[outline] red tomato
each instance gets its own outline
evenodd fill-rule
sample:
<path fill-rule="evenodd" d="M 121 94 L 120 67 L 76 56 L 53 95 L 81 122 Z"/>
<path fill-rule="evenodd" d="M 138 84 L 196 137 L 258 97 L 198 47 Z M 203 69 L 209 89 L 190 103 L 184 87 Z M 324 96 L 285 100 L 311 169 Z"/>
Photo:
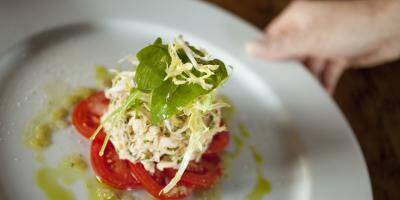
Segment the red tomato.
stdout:
<path fill-rule="evenodd" d="M 141 163 L 130 163 L 131 170 L 135 176 L 141 183 L 142 185 L 154 198 L 164 200 L 172 200 L 183 199 L 191 194 L 193 188 L 179 184 L 167 194 L 160 194 L 160 191 L 166 186 L 170 179 L 163 172 L 157 171 L 152 175 L 149 174 Z"/>
<path fill-rule="evenodd" d="M 105 139 L 96 138 L 91 145 L 91 150 L 90 154 L 92 167 L 98 178 L 104 183 L 114 188 L 122 190 L 137 188 L 140 186 L 140 183 L 135 177 L 132 173 L 129 167 L 128 161 L 119 159 L 114 147 L 111 142 L 108 142 L 104 152 L 104 156 L 100 156 L 99 153 Z"/>
<path fill-rule="evenodd" d="M 225 131 L 223 131 L 214 135 L 213 139 L 205 153 L 206 155 L 211 154 L 217 154 L 221 152 L 228 146 L 230 138 L 229 136 L 229 132 Z"/>
<path fill-rule="evenodd" d="M 193 161 L 189 164 L 183 175 L 180 180 L 183 184 L 198 187 L 204 188 L 208 188 L 216 184 L 220 178 L 222 174 L 222 170 L 221 163 L 220 159 L 218 155 L 209 155 L 203 157 L 201 161 L 197 163 Z M 177 170 L 173 169 L 165 169 L 165 174 L 171 178 L 174 177 Z"/>
<path fill-rule="evenodd" d="M 99 125 L 100 121 L 100 117 L 104 114 L 109 104 L 109 100 L 105 97 L 104 92 L 99 92 L 94 94 L 78 103 L 73 112 L 72 117 L 72 123 L 75 127 L 84 137 L 89 138 L 95 131 Z M 100 134 L 99 134 L 101 138 L 105 134 Z"/>

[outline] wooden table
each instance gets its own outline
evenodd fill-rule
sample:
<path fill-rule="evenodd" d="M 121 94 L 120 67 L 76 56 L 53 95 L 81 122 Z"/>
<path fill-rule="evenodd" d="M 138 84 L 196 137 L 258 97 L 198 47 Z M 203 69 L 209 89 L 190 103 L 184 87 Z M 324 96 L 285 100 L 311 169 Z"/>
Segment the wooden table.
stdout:
<path fill-rule="evenodd" d="M 334 98 L 350 123 L 361 146 L 368 166 L 371 178 L 374 196 L 374 200 L 400 200 L 400 60 L 377 68 L 358 70 L 352 70 L 345 72 L 339 83 L 334 95 Z M 206 0 L 209 2 L 225 9 L 233 13 L 261 29 L 265 27 L 273 17 L 277 15 L 287 4 L 289 0 Z"/>

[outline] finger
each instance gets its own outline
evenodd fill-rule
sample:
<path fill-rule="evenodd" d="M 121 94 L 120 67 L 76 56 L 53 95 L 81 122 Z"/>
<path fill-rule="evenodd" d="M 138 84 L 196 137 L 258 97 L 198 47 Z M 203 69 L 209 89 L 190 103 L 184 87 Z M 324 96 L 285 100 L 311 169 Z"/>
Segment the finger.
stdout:
<path fill-rule="evenodd" d="M 316 57 L 310 57 L 306 60 L 305 64 L 310 71 L 310 72 L 314 74 L 317 78 L 320 77 L 322 71 L 324 67 L 327 63 L 327 60 L 325 59 L 320 58 Z"/>
<path fill-rule="evenodd" d="M 347 65 L 347 62 L 343 60 L 330 60 L 326 66 L 325 67 L 321 75 L 321 81 L 328 93 L 332 95 L 335 89 L 339 79 L 344 71 Z"/>
<path fill-rule="evenodd" d="M 291 54 L 287 54 L 284 49 L 284 43 L 280 43 L 276 41 L 272 42 L 267 42 L 259 40 L 257 41 L 252 41 L 246 44 L 246 51 L 251 55 L 262 58 L 271 59 L 283 59 L 292 57 L 292 55 Z"/>
<path fill-rule="evenodd" d="M 266 32 L 265 39 L 253 41 L 246 44 L 246 48 L 247 52 L 258 57 L 269 59 L 282 59 L 289 58 L 298 57 L 302 54 L 305 49 L 302 42 L 301 37 L 298 33 L 299 33 L 301 28 L 305 23 L 299 21 L 299 17 L 293 16 L 303 12 L 297 10 L 298 5 L 302 3 L 302 1 L 297 1 L 290 4 L 287 9 L 286 9 L 266 27 L 265 34 Z"/>
<path fill-rule="evenodd" d="M 251 55 L 262 58 L 269 59 L 281 59 L 294 58 L 305 57 L 309 51 L 308 50 L 308 45 L 295 36 L 288 37 L 271 40 L 268 37 L 267 40 L 260 40 L 248 42 L 246 45 L 246 51 Z"/>

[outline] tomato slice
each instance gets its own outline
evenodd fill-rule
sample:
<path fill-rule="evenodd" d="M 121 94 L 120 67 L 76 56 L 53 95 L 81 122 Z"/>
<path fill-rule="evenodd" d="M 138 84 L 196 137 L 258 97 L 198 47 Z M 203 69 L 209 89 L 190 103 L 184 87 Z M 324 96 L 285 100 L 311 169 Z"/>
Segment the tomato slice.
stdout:
<path fill-rule="evenodd" d="M 222 175 L 222 168 L 220 159 L 218 155 L 213 155 L 209 154 L 211 155 L 204 156 L 201 161 L 197 163 L 193 161 L 190 163 L 181 178 L 180 182 L 185 185 L 193 186 L 203 188 L 208 188 L 216 184 L 220 179 Z M 164 170 L 166 175 L 173 179 L 177 170 L 169 168 Z"/>
<path fill-rule="evenodd" d="M 132 173 L 129 167 L 129 161 L 119 159 L 114 147 L 111 142 L 108 142 L 104 152 L 103 156 L 98 155 L 105 139 L 97 138 L 91 143 L 91 150 L 90 155 L 92 167 L 98 178 L 104 183 L 116 189 L 125 190 L 137 188 L 140 186 L 140 183 L 135 177 Z"/>
<path fill-rule="evenodd" d="M 151 175 L 147 172 L 142 164 L 138 162 L 134 164 L 130 163 L 131 170 L 135 176 L 141 183 L 148 193 L 150 193 L 154 198 L 162 200 L 172 200 L 183 199 L 191 194 L 193 188 L 179 184 L 167 194 L 160 194 L 160 191 L 166 186 L 169 181 L 169 177 L 164 174 L 164 172 L 158 171 L 155 172 L 154 175 Z"/>
<path fill-rule="evenodd" d="M 205 153 L 206 155 L 211 154 L 216 154 L 220 153 L 228 146 L 230 138 L 229 134 L 230 133 L 226 131 L 222 131 L 214 135 L 213 139 Z"/>
<path fill-rule="evenodd" d="M 106 112 L 109 102 L 109 100 L 105 97 L 104 92 L 99 92 L 94 94 L 78 103 L 73 112 L 72 117 L 72 123 L 75 127 L 84 137 L 89 138 L 95 131 L 99 125 L 100 121 L 100 117 Z M 104 133 L 101 133 L 99 137 L 104 137 Z"/>

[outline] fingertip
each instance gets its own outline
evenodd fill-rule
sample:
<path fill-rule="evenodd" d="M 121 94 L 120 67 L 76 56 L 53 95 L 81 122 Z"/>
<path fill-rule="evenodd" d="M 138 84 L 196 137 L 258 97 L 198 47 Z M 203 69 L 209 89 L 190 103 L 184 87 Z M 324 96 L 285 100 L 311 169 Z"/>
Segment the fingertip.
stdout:
<path fill-rule="evenodd" d="M 246 52 L 250 55 L 261 58 L 268 59 L 274 59 L 272 60 L 289 58 L 291 56 L 284 52 L 283 50 L 281 46 L 283 46 L 278 42 L 271 42 L 259 41 L 255 40 L 257 41 L 252 41 L 247 43 L 245 46 Z"/>
<path fill-rule="evenodd" d="M 256 41 L 252 41 L 246 44 L 246 50 L 250 55 L 262 58 L 271 59 L 275 59 L 279 53 L 278 45 L 276 42 L 268 42 L 261 40 L 254 40 Z"/>
<path fill-rule="evenodd" d="M 325 87 L 325 88 L 329 94 L 333 95 L 334 92 L 337 84 L 347 65 L 347 61 L 338 59 L 333 61 L 331 60 L 327 66 L 326 66 L 322 75 L 322 82 Z"/>
<path fill-rule="evenodd" d="M 336 88 L 332 85 L 326 85 L 324 86 L 327 93 L 332 96 L 334 92 L 334 88 Z"/>
<path fill-rule="evenodd" d="M 261 41 L 250 41 L 245 44 L 245 49 L 248 54 L 253 56 L 257 56 L 258 57 L 263 55 L 266 50 L 266 48 L 264 44 L 263 45 Z"/>

